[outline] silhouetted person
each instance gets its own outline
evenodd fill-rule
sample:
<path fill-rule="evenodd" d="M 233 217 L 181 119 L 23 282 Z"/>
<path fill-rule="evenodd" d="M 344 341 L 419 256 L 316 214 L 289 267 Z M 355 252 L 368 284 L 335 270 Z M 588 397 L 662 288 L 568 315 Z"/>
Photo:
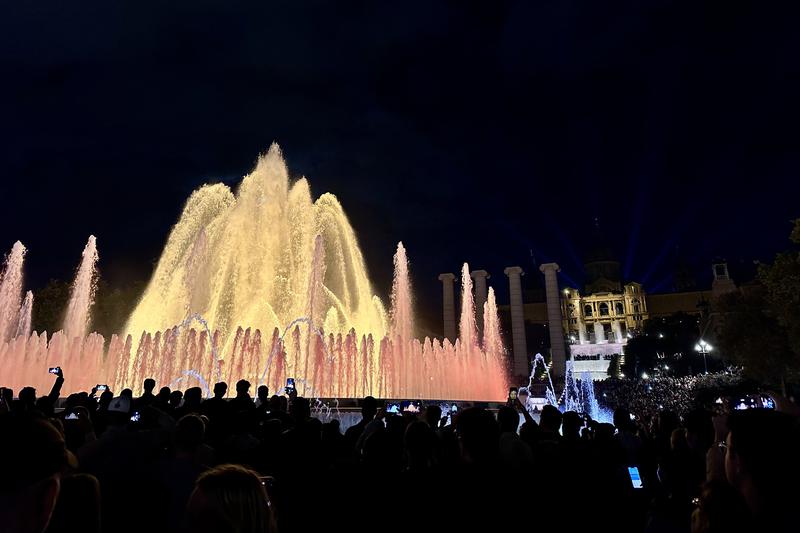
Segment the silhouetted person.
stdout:
<path fill-rule="evenodd" d="M 202 391 L 199 387 L 191 387 L 185 391 L 183 399 L 183 405 L 175 411 L 175 416 L 179 419 L 188 414 L 197 413 L 201 413 Z"/>
<path fill-rule="evenodd" d="M 260 385 L 257 390 L 257 409 L 260 415 L 262 415 L 267 411 L 269 404 L 270 395 L 269 394 L 269 388 L 265 385 Z"/>
<path fill-rule="evenodd" d="M 173 411 L 174 412 L 181 406 L 183 398 L 183 392 L 179 390 L 175 390 L 170 393 L 169 400 L 169 404 Z"/>
<path fill-rule="evenodd" d="M 170 388 L 165 386 L 161 388 L 155 397 L 154 404 L 155 407 L 164 412 L 170 414 L 172 410 L 171 406 L 169 404 L 169 400 L 171 392 Z"/>
<path fill-rule="evenodd" d="M 193 490 L 197 479 L 207 468 L 214 465 L 215 452 L 212 448 L 204 443 L 205 425 L 201 417 L 195 414 L 190 414 L 178 420 L 175 430 L 175 443 L 173 455 L 167 459 L 164 466 L 161 470 L 162 482 L 168 489 L 170 496 L 168 515 L 169 530 L 173 530 L 181 525 L 186 505 Z"/>
<path fill-rule="evenodd" d="M 728 420 L 729 431 L 726 442 L 727 451 L 725 464 L 726 476 L 729 482 L 742 496 L 754 519 L 755 531 L 783 532 L 797 531 L 797 504 L 800 494 L 797 481 L 800 476 L 800 429 L 797 419 L 786 414 L 770 410 L 754 409 L 733 412 Z"/>
<path fill-rule="evenodd" d="M 352 450 L 354 449 L 356 444 L 367 425 L 374 419 L 378 409 L 378 404 L 376 399 L 371 396 L 366 396 L 361 402 L 361 411 L 362 419 L 357 423 L 346 430 L 345 435 L 345 443 L 348 448 Z"/>
<path fill-rule="evenodd" d="M 193 533 L 269 533 L 276 530 L 271 504 L 265 488 L 258 476 L 255 472 L 238 465 L 222 465 L 205 473 L 197 480 L 196 487 L 187 506 L 184 530 Z"/>
<path fill-rule="evenodd" d="M 66 449 L 64 439 L 56 428 L 46 420 L 30 416 L 19 416 L 3 415 L 0 419 L 0 477 L 0 528 L 5 533 L 42 533 L 48 526 L 57 502 L 61 488 L 60 479 L 72 462 L 75 467 L 74 457 Z"/>
<path fill-rule="evenodd" d="M 214 385 L 212 398 L 203 401 L 201 407 L 201 411 L 209 420 L 209 426 L 207 429 L 208 438 L 212 445 L 216 447 L 220 446 L 227 436 L 228 431 L 232 422 L 231 415 L 233 411 L 230 403 L 224 398 L 227 392 L 228 385 L 224 382 L 219 382 Z"/>
<path fill-rule="evenodd" d="M 435 430 L 439 428 L 442 418 L 442 411 L 439 405 L 429 405 L 425 407 L 425 421 L 431 429 Z"/>
<path fill-rule="evenodd" d="M 155 395 L 153 394 L 156 384 L 155 380 L 151 378 L 146 378 L 143 383 L 143 392 L 141 396 L 137 400 L 136 398 L 135 407 L 138 410 L 142 410 L 146 407 L 154 403 L 155 399 Z"/>
<path fill-rule="evenodd" d="M 614 410 L 613 418 L 613 422 L 617 432 L 614 438 L 620 445 L 624 453 L 626 466 L 641 465 L 643 446 L 643 442 L 636 433 L 636 426 L 631 417 L 631 413 L 625 408 L 620 407 Z"/>
<path fill-rule="evenodd" d="M 580 430 L 583 425 L 583 419 L 576 411 L 568 411 L 564 413 L 562 423 L 562 433 L 565 440 L 576 441 L 580 439 Z"/>
<path fill-rule="evenodd" d="M 236 397 L 230 402 L 232 410 L 235 412 L 242 411 L 250 411 L 255 409 L 255 405 L 253 400 L 249 393 L 251 385 L 249 381 L 242 379 L 237 382 L 236 387 Z"/>

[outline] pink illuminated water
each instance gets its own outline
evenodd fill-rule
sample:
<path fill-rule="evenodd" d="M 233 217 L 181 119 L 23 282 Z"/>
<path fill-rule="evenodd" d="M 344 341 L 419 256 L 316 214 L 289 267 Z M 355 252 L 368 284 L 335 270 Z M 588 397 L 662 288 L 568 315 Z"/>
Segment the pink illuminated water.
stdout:
<path fill-rule="evenodd" d="M 95 285 L 95 267 L 98 257 L 95 237 L 91 234 L 82 253 L 82 259 L 77 271 L 72 287 L 63 324 L 63 333 L 70 339 L 86 337 L 89 324 L 90 309 L 94 299 Z"/>
<path fill-rule="evenodd" d="M 0 372 L 4 385 L 16 389 L 31 384 L 44 391 L 53 381 L 46 371 L 49 366 L 62 366 L 66 374 L 65 392 L 87 390 L 98 383 L 108 383 L 115 392 L 129 386 L 138 392 L 144 379 L 151 376 L 162 386 L 181 378 L 181 388 L 195 385 L 197 375 L 210 384 L 217 381 L 217 375 L 230 384 L 245 378 L 255 385 L 264 382 L 273 391 L 281 391 L 287 377 L 296 378 L 300 394 L 318 397 L 361 397 L 368 394 L 388 398 L 412 398 L 499 401 L 506 395 L 505 352 L 502 343 L 494 293 L 490 287 L 484 310 L 483 339 L 478 338 L 468 265 L 462 269 L 461 337 L 453 344 L 446 340 L 414 338 L 411 287 L 405 248 L 400 244 L 394 257 L 395 272 L 392 295 L 391 335 L 377 339 L 351 330 L 344 335 L 324 332 L 325 317 L 319 316 L 314 303 L 320 289 L 313 279 L 321 279 L 324 267 L 323 243 L 318 238 L 307 299 L 307 310 L 313 319 L 303 318 L 283 331 L 276 328 L 266 337 L 259 329 L 238 327 L 228 353 L 222 353 L 220 333 L 178 326 L 159 332 L 145 332 L 139 338 L 112 336 L 105 349 L 103 337 L 98 334 L 70 336 L 60 331 L 47 338 L 47 332 L 20 335 L 0 344 Z M 73 328 L 85 327 L 91 300 L 91 283 L 96 255 L 95 241 L 91 238 L 77 274 L 70 318 Z M 26 298 L 25 309 L 33 299 Z"/>
<path fill-rule="evenodd" d="M 21 242 L 16 241 L 6 258 L 0 278 L 0 342 L 7 341 L 15 337 L 19 324 L 19 318 L 22 290 L 22 270 L 26 248 Z"/>

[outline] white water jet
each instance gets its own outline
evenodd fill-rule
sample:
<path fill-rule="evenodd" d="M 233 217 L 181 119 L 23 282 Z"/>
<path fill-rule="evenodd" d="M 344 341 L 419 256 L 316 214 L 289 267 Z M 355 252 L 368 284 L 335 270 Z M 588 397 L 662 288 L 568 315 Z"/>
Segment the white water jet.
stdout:
<path fill-rule="evenodd" d="M 81 338 L 87 334 L 90 317 L 90 310 L 94 300 L 96 286 L 95 281 L 95 267 L 98 256 L 96 245 L 96 238 L 91 234 L 82 253 L 82 259 L 77 271 L 71 290 L 70 298 L 68 303 L 62 328 L 68 339 Z"/>
<path fill-rule="evenodd" d="M 21 242 L 16 241 L 6 259 L 0 282 L 0 342 L 7 341 L 13 338 L 18 328 L 18 320 L 21 301 L 22 287 L 22 270 L 26 248 Z"/>

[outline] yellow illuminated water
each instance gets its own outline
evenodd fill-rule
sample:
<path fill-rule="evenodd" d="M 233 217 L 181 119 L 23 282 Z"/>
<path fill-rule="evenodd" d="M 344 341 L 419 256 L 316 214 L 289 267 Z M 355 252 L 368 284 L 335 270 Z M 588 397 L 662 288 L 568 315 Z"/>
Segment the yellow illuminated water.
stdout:
<path fill-rule="evenodd" d="M 125 332 L 138 339 L 143 331 L 162 331 L 182 322 L 189 315 L 199 313 L 221 334 L 223 346 L 228 348 L 237 326 L 244 325 L 267 332 L 284 327 L 296 318 L 313 314 L 314 323 L 323 324 L 326 332 L 345 333 L 352 329 L 381 339 L 387 332 L 387 317 L 383 303 L 374 295 L 355 234 L 337 198 L 327 192 L 314 201 L 306 178 L 290 183 L 288 171 L 279 147 L 274 143 L 267 153 L 259 158 L 254 170 L 243 179 L 236 193 L 224 184 L 203 185 L 190 196 L 177 223 L 172 230 L 149 285 L 128 321 Z M 324 259 L 323 282 L 320 288 L 313 272 L 315 239 L 319 234 Z"/>

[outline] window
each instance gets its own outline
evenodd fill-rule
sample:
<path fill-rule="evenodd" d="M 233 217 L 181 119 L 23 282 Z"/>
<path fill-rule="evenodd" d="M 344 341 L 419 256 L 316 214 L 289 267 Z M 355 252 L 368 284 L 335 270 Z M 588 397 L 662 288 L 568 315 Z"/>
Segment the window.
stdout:
<path fill-rule="evenodd" d="M 607 303 L 604 302 L 600 304 L 599 308 L 599 312 L 600 316 L 608 316 L 609 314 L 609 307 Z"/>
<path fill-rule="evenodd" d="M 589 317 L 593 316 L 593 313 L 592 306 L 588 304 L 584 306 L 584 314 Z"/>
<path fill-rule="evenodd" d="M 615 308 L 616 306 L 616 314 L 620 315 L 624 314 L 624 308 L 622 303 L 621 302 L 617 302 Z"/>

